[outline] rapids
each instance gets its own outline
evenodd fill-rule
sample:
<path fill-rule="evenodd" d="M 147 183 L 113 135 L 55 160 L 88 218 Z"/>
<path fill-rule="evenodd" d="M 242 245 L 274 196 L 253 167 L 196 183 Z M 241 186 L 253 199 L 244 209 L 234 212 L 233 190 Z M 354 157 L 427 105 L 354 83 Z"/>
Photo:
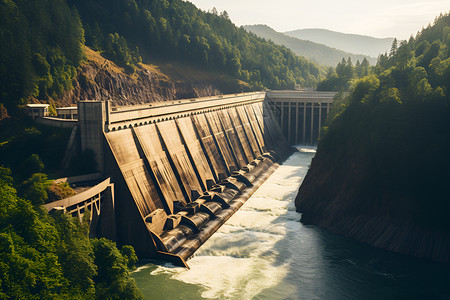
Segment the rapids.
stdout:
<path fill-rule="evenodd" d="M 299 152 L 295 153 L 276 170 L 271 176 L 239 210 L 187 261 L 190 269 L 179 268 L 163 262 L 147 261 L 133 272 L 132 276 L 147 299 L 354 299 L 450 299 L 450 266 L 398 255 L 381 250 L 338 236 L 316 227 L 303 225 L 299 221 L 302 215 L 295 211 L 294 200 L 302 180 L 315 153 L 313 148 L 299 147 Z"/>

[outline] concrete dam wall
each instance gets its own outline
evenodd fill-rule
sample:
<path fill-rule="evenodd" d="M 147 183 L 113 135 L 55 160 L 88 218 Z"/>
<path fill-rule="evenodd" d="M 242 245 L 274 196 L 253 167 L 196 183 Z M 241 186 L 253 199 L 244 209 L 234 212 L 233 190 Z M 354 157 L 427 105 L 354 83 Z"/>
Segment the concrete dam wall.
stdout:
<path fill-rule="evenodd" d="M 293 152 L 265 101 L 265 92 L 176 101 L 170 105 L 111 108 L 109 102 L 79 101 L 81 148 L 93 150 L 101 172 L 110 176 L 115 185 L 115 212 L 117 241 L 121 243 L 133 245 L 140 257 L 156 257 L 171 261 L 179 265 L 186 265 L 185 261 L 233 214 L 271 173 L 281 161 Z"/>

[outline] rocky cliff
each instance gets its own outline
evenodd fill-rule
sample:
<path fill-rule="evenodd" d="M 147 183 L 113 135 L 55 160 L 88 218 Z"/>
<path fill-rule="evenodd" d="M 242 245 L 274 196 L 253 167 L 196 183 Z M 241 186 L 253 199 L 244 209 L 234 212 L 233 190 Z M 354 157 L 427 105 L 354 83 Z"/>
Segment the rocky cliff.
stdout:
<path fill-rule="evenodd" d="M 86 46 L 85 51 L 87 60 L 78 70 L 77 75 L 73 82 L 74 88 L 58 100 L 59 105 L 66 106 L 75 104 L 78 100 L 93 99 L 111 100 L 114 105 L 126 105 L 165 101 L 176 99 L 192 98 L 244 91 L 248 90 L 247 86 L 231 79 L 209 74 L 202 74 L 206 79 L 175 71 L 180 66 L 172 66 L 164 68 L 167 73 L 161 71 L 159 67 L 152 65 L 140 64 L 138 69 L 132 74 L 127 74 L 124 70 Z"/>
<path fill-rule="evenodd" d="M 372 74 L 353 83 L 353 88 L 346 99 L 336 104 L 323 131 L 316 156 L 296 198 L 297 210 L 302 213 L 302 222 L 315 224 L 335 232 L 381 248 L 409 255 L 450 263 L 450 198 L 449 194 L 450 146 L 450 70 L 447 33 L 450 25 L 450 15 L 446 14 L 436 18 L 434 24 L 424 29 L 413 38 L 379 61 Z"/>
<path fill-rule="evenodd" d="M 450 263 L 450 238 L 448 224 L 433 224 L 432 215 L 436 213 L 435 220 L 439 219 L 439 208 L 433 205 L 434 199 L 423 199 L 424 203 L 428 202 L 429 209 L 424 210 L 413 195 L 408 195 L 395 188 L 387 188 L 383 185 L 378 185 L 379 180 L 371 173 L 371 162 L 369 158 L 349 149 L 346 156 L 340 157 L 341 163 L 337 165 L 333 159 L 333 154 L 325 148 L 322 152 L 320 147 L 300 188 L 295 201 L 297 211 L 302 213 L 302 222 L 306 224 L 313 224 L 350 238 L 381 248 L 403 254 Z M 389 172 L 388 164 L 385 171 Z"/>

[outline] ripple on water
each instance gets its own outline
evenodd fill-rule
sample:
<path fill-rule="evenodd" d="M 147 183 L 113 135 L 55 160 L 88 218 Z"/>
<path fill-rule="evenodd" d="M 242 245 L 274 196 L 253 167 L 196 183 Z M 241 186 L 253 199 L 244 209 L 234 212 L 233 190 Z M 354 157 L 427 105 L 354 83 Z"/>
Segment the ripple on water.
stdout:
<path fill-rule="evenodd" d="M 188 262 L 190 269 L 174 268 L 169 265 L 159 266 L 149 274 L 153 276 L 169 275 L 171 279 L 198 286 L 203 288 L 201 296 L 205 298 L 238 299 L 249 299 L 256 296 L 266 289 L 281 284 L 288 270 L 288 265 L 293 254 L 289 244 L 285 242 L 288 231 L 299 229 L 300 214 L 296 213 L 293 205 L 289 199 L 295 194 L 306 171 L 305 164 L 301 164 L 301 159 L 291 157 L 271 175 L 270 180 L 266 181 L 244 205 L 241 209 L 232 216 L 195 254 Z M 309 163 L 311 156 L 301 158 Z"/>
<path fill-rule="evenodd" d="M 360 244 L 311 226 L 302 225 L 299 221 L 301 215 L 295 212 L 294 199 L 301 181 L 305 175 L 315 150 L 308 148 L 292 155 L 256 192 L 195 254 L 188 262 L 190 270 L 174 267 L 169 264 L 158 265 L 150 264 L 140 268 L 132 274 L 147 299 L 334 299 L 450 299 L 450 288 L 447 281 L 450 276 L 450 268 L 401 257 Z"/>

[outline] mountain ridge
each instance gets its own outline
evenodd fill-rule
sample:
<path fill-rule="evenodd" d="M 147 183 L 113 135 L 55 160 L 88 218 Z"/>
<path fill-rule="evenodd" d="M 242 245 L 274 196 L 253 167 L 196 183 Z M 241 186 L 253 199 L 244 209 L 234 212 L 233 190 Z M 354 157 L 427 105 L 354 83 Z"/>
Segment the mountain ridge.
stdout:
<path fill-rule="evenodd" d="M 376 58 L 365 55 L 355 54 L 344 51 L 322 44 L 293 37 L 287 35 L 276 31 L 267 25 L 261 24 L 249 25 L 244 26 L 244 29 L 255 34 L 260 37 L 271 40 L 276 44 L 282 45 L 288 48 L 298 55 L 304 57 L 322 65 L 330 66 L 334 66 L 344 59 L 350 57 L 355 63 L 358 59 L 360 62 L 365 58 L 372 64 L 376 64 Z"/>
<path fill-rule="evenodd" d="M 322 44 L 327 45 L 327 46 L 351 53 L 367 55 L 374 57 L 378 57 L 378 55 L 389 51 L 391 45 L 394 39 L 393 37 L 379 38 L 366 35 L 344 33 L 326 29 L 316 28 L 309 28 L 305 29 L 300 29 L 283 32 L 285 34 L 289 36 Z"/>

